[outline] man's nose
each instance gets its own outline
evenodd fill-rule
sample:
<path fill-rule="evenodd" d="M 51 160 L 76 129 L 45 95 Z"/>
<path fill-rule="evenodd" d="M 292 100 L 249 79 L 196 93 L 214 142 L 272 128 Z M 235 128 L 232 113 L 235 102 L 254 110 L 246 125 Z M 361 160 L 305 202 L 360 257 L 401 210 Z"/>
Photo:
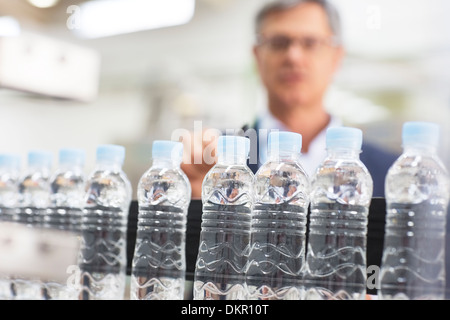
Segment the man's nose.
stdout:
<path fill-rule="evenodd" d="M 285 54 L 286 54 L 286 58 L 293 61 L 303 60 L 305 57 L 305 51 L 299 42 L 295 41 L 293 41 L 289 46 L 286 51 Z"/>

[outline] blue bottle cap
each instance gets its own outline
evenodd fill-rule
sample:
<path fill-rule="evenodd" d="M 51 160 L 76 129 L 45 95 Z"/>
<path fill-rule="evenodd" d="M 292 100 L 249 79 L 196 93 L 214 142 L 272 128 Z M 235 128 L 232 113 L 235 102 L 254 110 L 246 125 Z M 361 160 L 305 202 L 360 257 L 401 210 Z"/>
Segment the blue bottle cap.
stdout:
<path fill-rule="evenodd" d="M 362 144 L 362 139 L 363 135 L 361 130 L 357 128 L 349 127 L 333 127 L 327 129 L 326 134 L 326 141 L 327 149 L 340 149 L 361 150 Z"/>
<path fill-rule="evenodd" d="M 152 158 L 158 158 L 169 159 L 173 161 L 171 162 L 177 163 L 181 163 L 183 155 L 183 145 L 181 142 L 177 142 L 168 140 L 157 140 L 153 142 L 152 149 Z"/>
<path fill-rule="evenodd" d="M 250 149 L 250 139 L 246 137 L 240 136 L 219 136 L 218 140 L 217 149 L 218 156 L 222 155 L 226 155 L 227 157 L 231 156 L 248 157 Z"/>
<path fill-rule="evenodd" d="M 28 165 L 31 166 L 39 166 L 46 167 L 48 168 L 52 166 L 53 160 L 53 155 L 51 152 L 43 150 L 32 150 L 28 152 Z"/>
<path fill-rule="evenodd" d="M 59 162 L 60 164 L 73 165 L 83 166 L 85 162 L 85 152 L 83 149 L 69 148 L 64 148 L 59 150 Z"/>
<path fill-rule="evenodd" d="M 302 146 L 302 135 L 297 133 L 289 132 L 285 131 L 279 132 L 275 131 L 270 133 L 268 139 L 268 150 L 271 152 L 281 152 L 286 151 L 284 152 L 300 153 Z"/>
<path fill-rule="evenodd" d="M 16 170 L 20 168 L 20 164 L 21 160 L 20 156 L 18 154 L 8 153 L 1 153 L 0 156 L 0 166 L 3 167 L 12 169 L 16 169 Z"/>
<path fill-rule="evenodd" d="M 439 143 L 439 138 L 440 128 L 438 124 L 430 122 L 414 121 L 416 122 L 407 122 L 403 124 L 402 135 L 402 140 L 403 146 L 430 146 L 437 147 Z"/>
<path fill-rule="evenodd" d="M 116 163 L 122 165 L 124 161 L 125 157 L 125 147 L 119 145 L 109 144 L 105 144 L 97 146 L 96 157 L 97 162 L 105 163 Z"/>

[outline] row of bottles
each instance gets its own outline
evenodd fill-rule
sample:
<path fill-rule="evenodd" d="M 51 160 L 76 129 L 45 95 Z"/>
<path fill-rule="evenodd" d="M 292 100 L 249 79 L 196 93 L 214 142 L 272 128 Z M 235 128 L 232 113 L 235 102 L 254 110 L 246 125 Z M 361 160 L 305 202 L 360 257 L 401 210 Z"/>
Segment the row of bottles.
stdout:
<path fill-rule="evenodd" d="M 301 136 L 288 132 L 270 133 L 268 161 L 253 175 L 246 164 L 249 148 L 249 138 L 227 136 L 218 138 L 218 162 L 205 177 L 202 190 L 203 212 L 199 247 L 195 270 L 193 294 L 196 300 L 274 299 L 321 299 L 365 299 L 367 278 L 366 247 L 369 208 L 371 201 L 373 184 L 371 175 L 359 158 L 362 144 L 362 131 L 356 128 L 342 127 L 327 129 L 327 155 L 312 177 L 307 177 L 300 163 Z M 445 242 L 446 218 L 450 192 L 448 172 L 437 155 L 439 128 L 435 123 L 409 122 L 403 126 L 403 153 L 393 164 L 385 178 L 387 212 L 384 248 L 378 286 L 378 299 L 445 299 Z M 308 205 L 310 209 L 309 225 L 307 229 Z"/>
<path fill-rule="evenodd" d="M 85 151 L 78 149 L 60 149 L 58 168 L 52 173 L 52 154 L 46 151 L 36 150 L 28 152 L 27 167 L 24 174 L 20 175 L 20 162 L 16 155 L 0 155 L 1 176 L 0 201 L 0 217 L 2 221 L 18 223 L 34 229 L 66 231 L 79 239 L 77 283 L 67 283 L 10 275 L 8 281 L 2 279 L 1 298 L 22 300 L 51 299 L 120 299 L 124 297 L 126 282 L 126 230 L 132 193 L 131 184 L 122 169 L 126 148 L 116 145 L 99 145 L 96 152 L 96 166 L 88 176 L 84 175 Z"/>
<path fill-rule="evenodd" d="M 282 299 L 364 299 L 366 287 L 365 278 L 366 237 L 369 207 L 372 195 L 372 179 L 367 169 L 359 159 L 363 133 L 358 128 L 330 128 L 327 132 L 327 144 L 328 156 L 318 168 L 315 176 L 309 178 L 300 164 L 301 135 L 289 132 L 270 133 L 268 143 L 268 160 L 254 175 L 245 164 L 249 149 L 249 140 L 244 137 L 220 137 L 218 145 L 218 163 L 206 176 L 203 183 L 203 215 L 199 249 L 194 282 L 194 299 L 230 300 L 243 299 L 275 300 Z M 308 240 L 307 244 L 307 218 L 309 205 L 311 210 Z"/>
<path fill-rule="evenodd" d="M 268 137 L 268 161 L 254 175 L 247 165 L 250 146 L 249 139 L 237 136 L 220 136 L 217 147 L 218 161 L 204 178 L 202 189 L 203 212 L 193 287 L 193 297 L 197 300 L 239 300 L 364 299 L 366 294 L 366 242 L 369 208 L 372 197 L 372 178 L 359 157 L 362 144 L 362 131 L 356 128 L 339 127 L 327 129 L 327 157 L 319 164 L 314 176 L 308 177 L 301 165 L 302 136 L 291 132 L 273 132 Z M 0 156 L 0 213 L 3 220 L 16 221 L 30 226 L 68 230 L 80 235 L 79 286 L 73 287 L 19 279 L 0 279 L 0 293 L 11 292 L 14 298 L 61 299 L 123 299 L 126 281 L 126 229 L 132 189 L 122 168 L 125 152 L 123 146 L 103 145 L 97 149 L 97 166 L 86 179 L 82 174 L 85 154 L 72 150 L 62 150 L 60 154 L 60 169 L 50 177 L 48 153 L 29 154 L 30 173 L 19 179 L 17 161 L 12 157 Z M 445 244 L 446 216 L 450 189 L 447 171 L 437 155 L 439 128 L 433 123 L 411 122 L 403 124 L 403 152 L 386 175 L 386 228 L 378 299 L 443 299 L 445 287 Z M 181 169 L 183 145 L 179 142 L 157 140 L 153 142 L 151 166 L 142 176 L 137 187 L 138 220 L 130 283 L 130 300 L 177 300 L 185 297 L 185 245 L 187 213 L 191 197 L 190 183 Z M 18 193 L 14 191 L 13 181 L 17 178 Z"/>

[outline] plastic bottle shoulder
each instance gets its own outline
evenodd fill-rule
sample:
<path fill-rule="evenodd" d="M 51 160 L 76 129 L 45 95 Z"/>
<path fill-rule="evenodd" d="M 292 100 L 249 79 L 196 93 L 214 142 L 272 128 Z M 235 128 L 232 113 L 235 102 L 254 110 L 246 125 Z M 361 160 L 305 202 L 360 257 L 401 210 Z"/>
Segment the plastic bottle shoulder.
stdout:
<path fill-rule="evenodd" d="M 142 176 L 139 181 L 137 191 L 137 198 L 140 206 L 144 206 L 155 205 L 174 206 L 182 208 L 188 208 L 191 198 L 191 187 L 188 178 L 182 170 L 178 168 L 170 168 L 172 169 L 151 167 Z"/>
<path fill-rule="evenodd" d="M 255 175 L 254 189 L 255 195 L 255 203 L 259 202 L 268 204 L 289 203 L 292 205 L 296 205 L 307 206 L 309 203 L 310 181 L 308 176 L 301 165 L 296 161 L 285 162 L 269 161 L 259 168 Z"/>
<path fill-rule="evenodd" d="M 403 153 L 394 163 L 389 170 L 386 176 L 385 184 L 386 200 L 389 201 L 417 203 L 433 199 L 440 202 L 445 203 L 449 201 L 450 187 L 449 175 L 447 169 L 439 157 L 434 154 L 414 153 Z"/>
<path fill-rule="evenodd" d="M 60 171 L 60 170 L 55 172 L 55 173 L 50 180 L 51 196 L 51 205 L 55 207 L 67 207 L 78 208 L 82 207 L 83 203 L 86 182 L 86 178 L 83 172 L 78 170 L 72 170 Z"/>
<path fill-rule="evenodd" d="M 229 165 L 216 164 L 206 175 L 202 184 L 202 199 L 203 203 L 210 201 L 215 204 L 221 204 L 242 205 L 251 206 L 254 200 L 253 191 L 253 185 L 254 173 L 245 165 Z"/>
<path fill-rule="evenodd" d="M 123 170 L 110 170 L 96 169 L 88 177 L 86 186 L 85 205 L 91 207 L 98 206 L 122 208 L 124 210 L 128 210 L 132 195 L 132 189 L 131 184 L 127 176 Z"/>
<path fill-rule="evenodd" d="M 18 178 L 16 174 L 12 174 L 8 172 L 3 172 L 5 173 L 0 174 L 0 207 L 7 207 L 12 208 L 17 206 L 18 202 L 18 193 L 19 189 L 18 184 Z"/>
<path fill-rule="evenodd" d="M 311 204 L 321 203 L 326 202 L 330 203 L 335 202 L 342 204 L 367 206 L 370 204 L 373 192 L 373 180 L 366 166 L 359 159 L 343 159 L 327 158 L 320 164 L 311 178 Z"/>

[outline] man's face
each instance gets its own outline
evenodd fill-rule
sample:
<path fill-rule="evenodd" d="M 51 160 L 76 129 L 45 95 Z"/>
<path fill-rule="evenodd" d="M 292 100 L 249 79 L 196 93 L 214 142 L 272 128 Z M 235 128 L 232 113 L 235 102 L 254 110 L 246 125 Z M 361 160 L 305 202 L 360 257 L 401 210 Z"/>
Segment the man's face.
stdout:
<path fill-rule="evenodd" d="M 260 30 L 261 42 L 255 46 L 254 51 L 260 75 L 263 83 L 266 87 L 269 95 L 269 101 L 280 103 L 287 106 L 296 105 L 310 106 L 322 103 L 323 97 L 342 57 L 342 48 L 333 44 L 332 39 L 333 35 L 328 22 L 326 14 L 322 8 L 315 4 L 306 3 L 285 11 L 272 13 L 265 18 Z"/>

